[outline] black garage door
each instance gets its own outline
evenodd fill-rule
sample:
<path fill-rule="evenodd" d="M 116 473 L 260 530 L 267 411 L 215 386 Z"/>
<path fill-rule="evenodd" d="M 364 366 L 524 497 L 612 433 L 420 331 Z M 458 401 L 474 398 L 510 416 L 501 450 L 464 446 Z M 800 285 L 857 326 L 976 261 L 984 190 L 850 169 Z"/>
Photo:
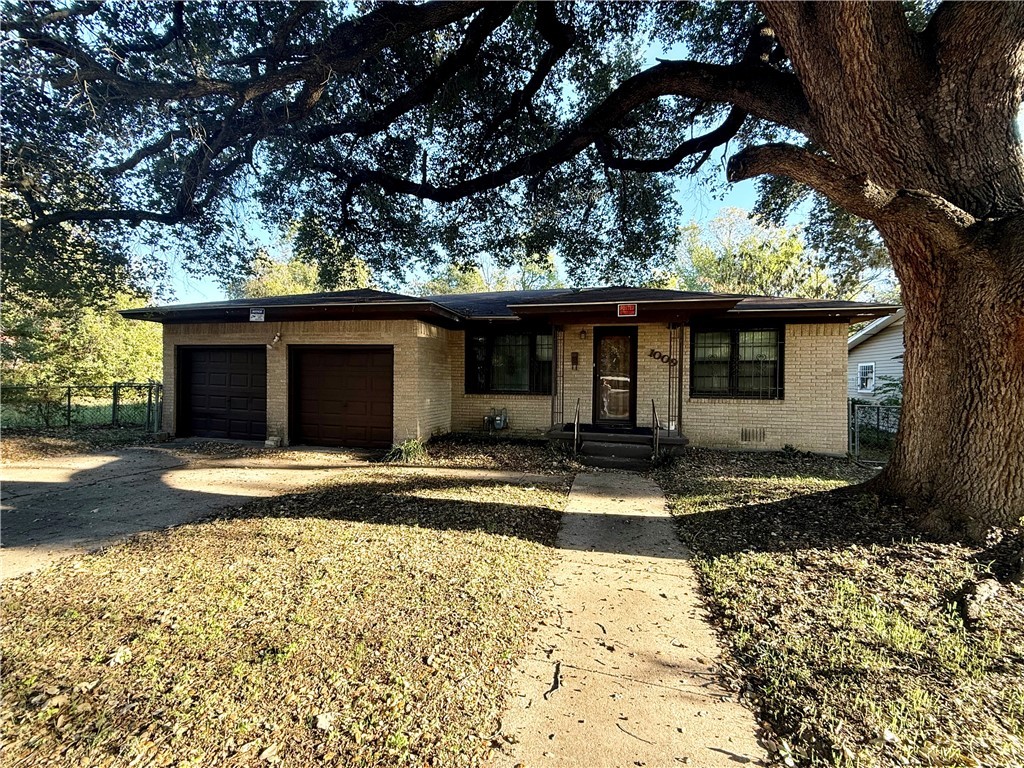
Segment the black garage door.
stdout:
<path fill-rule="evenodd" d="M 262 347 L 187 347 L 179 349 L 179 377 L 180 389 L 178 434 L 217 438 L 265 440 L 267 435 L 266 410 L 266 350 Z"/>
<path fill-rule="evenodd" d="M 393 348 L 387 347 L 291 347 L 290 352 L 291 407 L 290 442 L 325 446 L 389 447 L 392 443 L 393 387 Z"/>

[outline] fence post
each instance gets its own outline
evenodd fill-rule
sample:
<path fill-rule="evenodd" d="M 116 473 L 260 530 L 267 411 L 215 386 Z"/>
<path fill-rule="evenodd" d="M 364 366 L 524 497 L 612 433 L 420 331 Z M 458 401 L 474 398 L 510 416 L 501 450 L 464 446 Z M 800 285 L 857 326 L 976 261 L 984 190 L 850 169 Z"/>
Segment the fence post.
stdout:
<path fill-rule="evenodd" d="M 854 458 L 860 458 L 860 424 L 859 413 L 860 405 L 854 405 Z"/>
<path fill-rule="evenodd" d="M 119 412 L 118 414 L 119 407 L 120 383 L 115 382 L 113 385 L 112 404 L 112 427 L 119 427 Z"/>
<path fill-rule="evenodd" d="M 72 423 L 72 390 L 71 386 L 68 386 L 66 392 L 66 424 L 68 429 L 71 429 Z"/>
<path fill-rule="evenodd" d="M 151 382 L 147 387 L 147 404 L 146 427 L 147 434 L 153 432 L 152 425 L 153 390 L 153 386 Z"/>

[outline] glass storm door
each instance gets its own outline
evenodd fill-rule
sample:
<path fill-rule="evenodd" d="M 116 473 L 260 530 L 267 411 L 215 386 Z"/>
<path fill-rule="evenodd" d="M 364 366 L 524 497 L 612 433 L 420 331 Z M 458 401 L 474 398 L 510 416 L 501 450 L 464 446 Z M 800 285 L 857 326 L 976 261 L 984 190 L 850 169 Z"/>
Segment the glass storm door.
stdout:
<path fill-rule="evenodd" d="M 636 422 L 636 357 L 637 335 L 636 328 L 594 328 L 594 355 L 595 363 L 593 412 L 595 423 L 610 426 L 634 426 Z"/>

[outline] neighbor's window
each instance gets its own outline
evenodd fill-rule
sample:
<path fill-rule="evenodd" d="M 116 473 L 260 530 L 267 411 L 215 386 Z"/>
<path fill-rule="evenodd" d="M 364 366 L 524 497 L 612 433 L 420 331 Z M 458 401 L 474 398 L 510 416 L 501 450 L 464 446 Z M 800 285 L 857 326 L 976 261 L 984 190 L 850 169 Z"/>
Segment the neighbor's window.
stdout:
<path fill-rule="evenodd" d="M 553 338 L 549 330 L 511 333 L 468 333 L 466 339 L 466 393 L 519 393 L 550 394 L 552 389 Z"/>
<path fill-rule="evenodd" d="M 875 363 L 858 364 L 858 391 L 863 392 L 873 392 L 875 383 Z"/>
<path fill-rule="evenodd" d="M 783 399 L 783 329 L 776 328 L 733 328 L 693 329 L 692 336 L 691 377 L 691 397 L 709 397 L 763 399 Z"/>

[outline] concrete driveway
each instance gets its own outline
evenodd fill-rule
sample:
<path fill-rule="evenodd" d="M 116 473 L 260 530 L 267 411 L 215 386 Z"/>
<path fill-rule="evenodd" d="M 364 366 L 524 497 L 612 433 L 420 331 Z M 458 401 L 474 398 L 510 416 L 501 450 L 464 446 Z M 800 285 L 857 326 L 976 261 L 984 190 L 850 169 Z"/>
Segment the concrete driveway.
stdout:
<path fill-rule="evenodd" d="M 239 505 L 250 499 L 297 491 L 329 476 L 340 468 L 366 466 L 364 455 L 315 449 L 259 452 L 256 456 L 237 456 L 227 445 L 224 456 L 190 453 L 185 446 L 148 446 L 14 463 L 0 467 L 0 510 L 0 577 L 8 578 L 27 573 L 63 557 L 96 549 L 133 533 L 181 524 L 210 515 L 220 508 Z"/>

